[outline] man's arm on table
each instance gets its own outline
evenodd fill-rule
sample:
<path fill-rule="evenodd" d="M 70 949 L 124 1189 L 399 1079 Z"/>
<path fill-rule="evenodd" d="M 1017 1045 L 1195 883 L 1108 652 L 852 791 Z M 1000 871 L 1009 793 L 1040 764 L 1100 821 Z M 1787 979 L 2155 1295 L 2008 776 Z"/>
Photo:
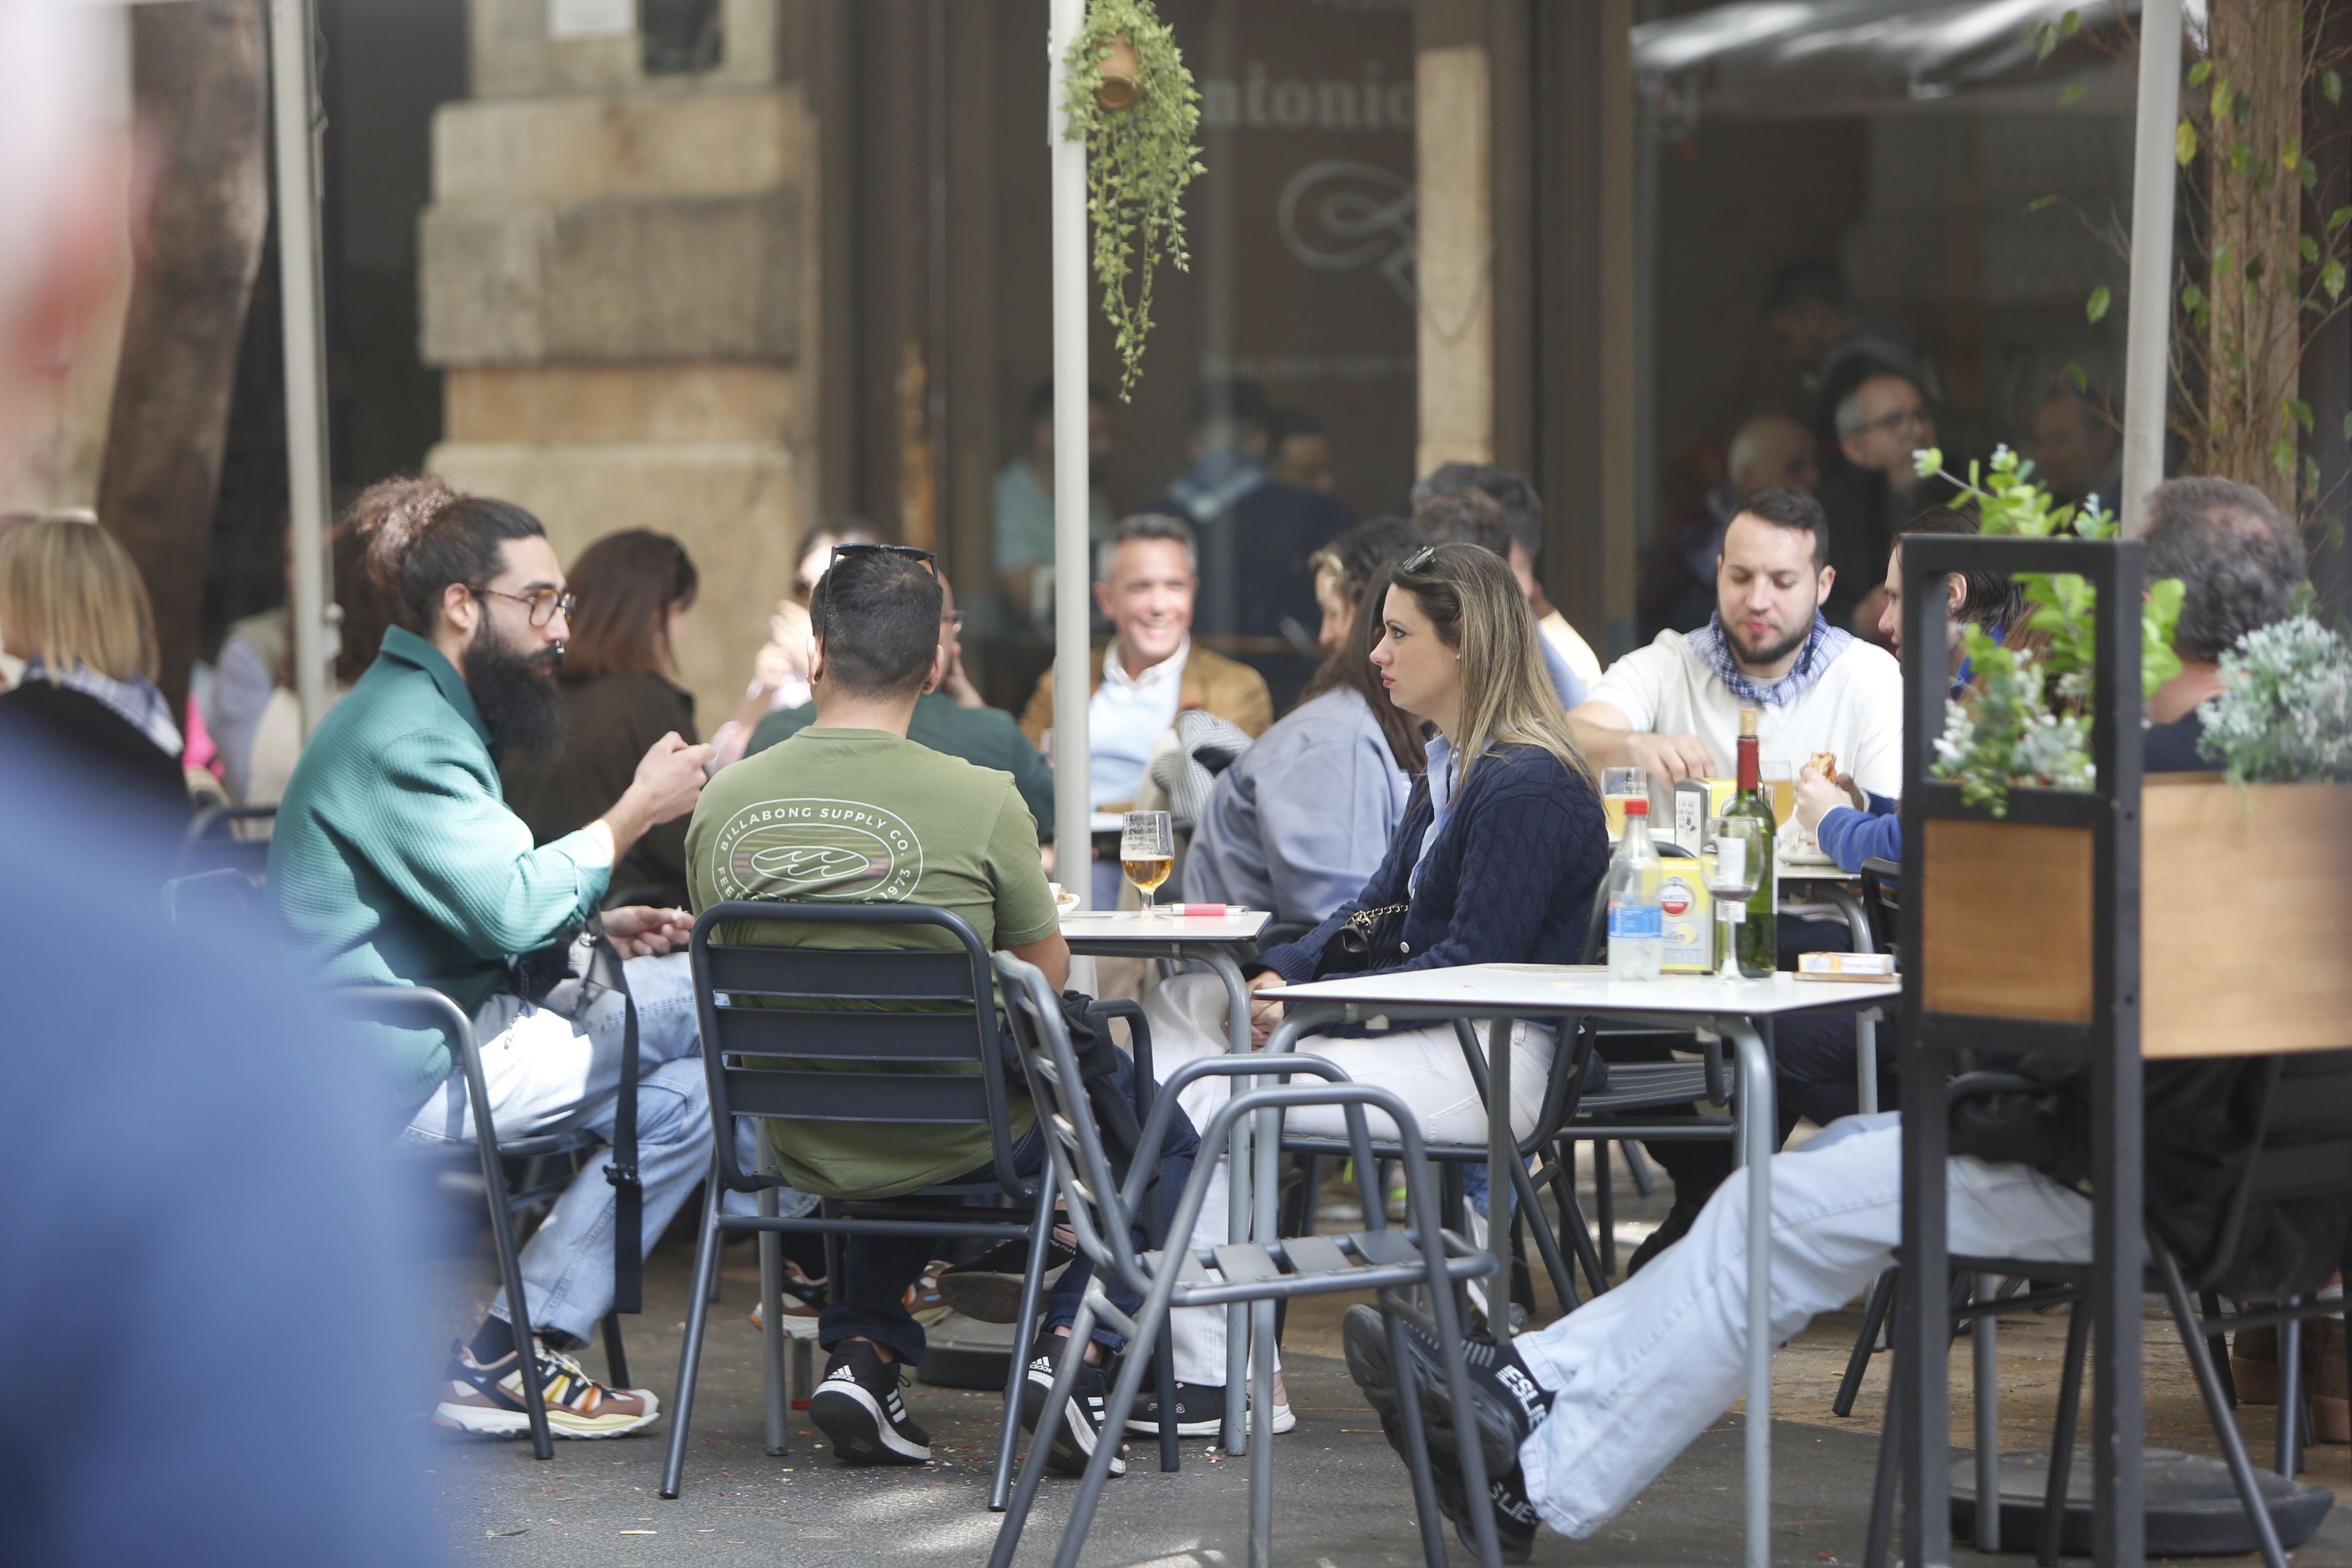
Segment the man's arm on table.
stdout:
<path fill-rule="evenodd" d="M 1606 700 L 1587 700 L 1568 716 L 1571 732 L 1593 767 L 1637 766 L 1664 778 L 1669 784 L 1689 779 L 1724 776 L 1702 741 L 1693 734 L 1668 735 L 1635 729 L 1628 716 Z"/>

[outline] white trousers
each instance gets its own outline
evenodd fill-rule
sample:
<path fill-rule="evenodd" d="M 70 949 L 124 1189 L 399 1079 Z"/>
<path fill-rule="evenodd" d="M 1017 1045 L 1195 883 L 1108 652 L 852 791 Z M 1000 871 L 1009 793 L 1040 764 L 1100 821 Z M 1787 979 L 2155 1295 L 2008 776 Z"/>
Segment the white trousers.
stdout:
<path fill-rule="evenodd" d="M 1306 1037 L 1298 1051 L 1332 1060 L 1354 1081 L 1388 1088 L 1418 1110 L 1422 1134 L 1429 1142 L 1484 1145 L 1488 1122 L 1451 1024 L 1362 1038 Z M 1227 995 L 1219 976 L 1192 973 L 1162 983 L 1147 1001 L 1155 1077 L 1163 1081 L 1185 1062 L 1230 1050 Z M 1223 1308 L 1181 1309 L 1171 1314 L 1171 1334 L 1177 1380 L 1187 1384 L 1222 1387 L 1226 1374 L 1226 1315 Z M 1515 1133 L 1527 1136 L 1540 1110 L 1554 1045 L 1549 1030 L 1515 1028 L 1512 1064 L 1512 1119 Z M 1192 1245 L 1217 1245 L 1229 1239 L 1227 1162 L 1216 1158 Z M 1202 1130 L 1229 1096 L 1230 1078 L 1207 1078 L 1192 1083 L 1180 1098 L 1186 1113 Z M 1339 1108 L 1316 1108 L 1287 1113 L 1285 1130 L 1303 1135 L 1345 1137 L 1345 1115 Z M 1367 1118 L 1371 1137 L 1392 1140 L 1398 1135 L 1391 1117 L 1373 1111 Z M 1291 1081 L 1310 1087 L 1323 1080 L 1303 1076 Z"/>
<path fill-rule="evenodd" d="M 1745 1391 L 1748 1182 L 1736 1173 L 1711 1195 L 1685 1238 L 1659 1254 L 1640 1274 L 1545 1329 L 1513 1341 L 1540 1384 L 1558 1393 L 1549 1419 L 1522 1445 L 1519 1456 L 1528 1492 L 1548 1524 L 1571 1537 L 1590 1536 L 1621 1510 Z M 1848 1304 L 1893 1263 L 1900 1234 L 1900 1132 L 1892 1111 L 1842 1119 L 1801 1150 L 1775 1155 L 1771 1172 L 1771 1326 L 1776 1346 L 1800 1331 L 1815 1314 Z M 2028 1257 L 2077 1262 L 2090 1258 L 2091 1204 L 2079 1194 L 2027 1167 L 1956 1157 L 1948 1162 L 1948 1243 L 1954 1253 Z"/>

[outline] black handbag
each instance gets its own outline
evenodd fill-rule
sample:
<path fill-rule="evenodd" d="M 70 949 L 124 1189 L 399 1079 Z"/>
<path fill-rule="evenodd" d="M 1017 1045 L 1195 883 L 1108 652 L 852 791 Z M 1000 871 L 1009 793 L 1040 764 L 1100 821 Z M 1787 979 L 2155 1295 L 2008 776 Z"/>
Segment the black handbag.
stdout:
<path fill-rule="evenodd" d="M 1318 980 L 1392 967 L 1411 954 L 1402 934 L 1411 908 L 1410 901 L 1357 911 L 1336 931 L 1323 948 L 1313 976 Z"/>

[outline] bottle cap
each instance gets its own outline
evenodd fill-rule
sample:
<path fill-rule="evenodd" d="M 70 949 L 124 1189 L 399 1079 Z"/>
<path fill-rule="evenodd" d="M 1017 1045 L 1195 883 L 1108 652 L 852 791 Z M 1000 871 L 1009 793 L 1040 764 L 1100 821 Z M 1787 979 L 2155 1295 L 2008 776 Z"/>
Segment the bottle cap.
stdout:
<path fill-rule="evenodd" d="M 1625 800 L 1622 808 L 1625 815 L 1629 816 L 1638 816 L 1645 817 L 1649 812 L 1649 803 L 1646 798 L 1633 797 Z"/>

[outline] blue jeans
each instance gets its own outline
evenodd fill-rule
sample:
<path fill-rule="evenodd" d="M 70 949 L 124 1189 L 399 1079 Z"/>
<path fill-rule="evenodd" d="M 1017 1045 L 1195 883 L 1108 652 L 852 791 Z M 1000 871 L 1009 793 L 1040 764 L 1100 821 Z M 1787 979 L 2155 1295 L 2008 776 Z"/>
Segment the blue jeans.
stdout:
<path fill-rule="evenodd" d="M 924 1331 L 904 1305 L 905 1291 L 918 1280 L 935 1252 L 936 1238 L 919 1236 L 851 1235 L 844 1246 L 844 1281 L 820 1314 L 818 1340 L 828 1352 L 841 1340 L 862 1337 L 887 1347 L 908 1364 L 919 1364 L 927 1349 Z M 1191 1176 L 1199 1143 L 1197 1130 L 1181 1108 L 1174 1111 L 1160 1153 L 1160 1171 L 1164 1206 L 1171 1211 Z M 1073 1325 L 1094 1266 L 1082 1255 L 1048 1289 L 1042 1327 L 1047 1331 Z M 1034 1126 L 1013 1145 L 1014 1174 L 1030 1176 L 1045 1169 L 1047 1157 L 1044 1133 Z M 1123 1279 L 1114 1277 L 1105 1286 L 1112 1304 L 1131 1313 L 1141 1302 Z M 1131 1058 L 1118 1051 L 1114 1081 L 1132 1104 L 1137 1086 Z M 992 1163 L 956 1179 L 954 1184 L 991 1183 L 998 1179 Z M 1106 1327 L 1097 1327 L 1093 1340 L 1115 1352 L 1124 1337 Z M 1139 1228 L 1132 1240 L 1139 1250 L 1151 1245 Z M 1113 1159 L 1115 1175 L 1124 1182 L 1127 1163 Z"/>
<path fill-rule="evenodd" d="M 484 1066 L 493 1124 L 502 1137 L 516 1138 L 582 1129 L 610 1138 L 617 1099 L 625 1016 L 619 997 L 573 980 L 560 984 L 541 1005 L 502 992 L 485 1002 L 473 1019 Z M 642 1247 L 649 1252 L 709 1165 L 712 1132 L 689 960 L 681 953 L 626 960 L 625 973 L 639 1017 L 638 1163 L 643 1189 Z M 584 1342 L 610 1310 L 614 1297 L 613 1237 L 616 1190 L 603 1174 L 604 1159 L 590 1158 L 523 1248 L 520 1257 L 532 1327 Z M 476 1135 L 462 1070 L 453 1072 L 415 1113 L 402 1137 L 415 1143 L 471 1142 Z M 488 1309 L 493 1316 L 510 1317 L 502 1290 Z"/>

